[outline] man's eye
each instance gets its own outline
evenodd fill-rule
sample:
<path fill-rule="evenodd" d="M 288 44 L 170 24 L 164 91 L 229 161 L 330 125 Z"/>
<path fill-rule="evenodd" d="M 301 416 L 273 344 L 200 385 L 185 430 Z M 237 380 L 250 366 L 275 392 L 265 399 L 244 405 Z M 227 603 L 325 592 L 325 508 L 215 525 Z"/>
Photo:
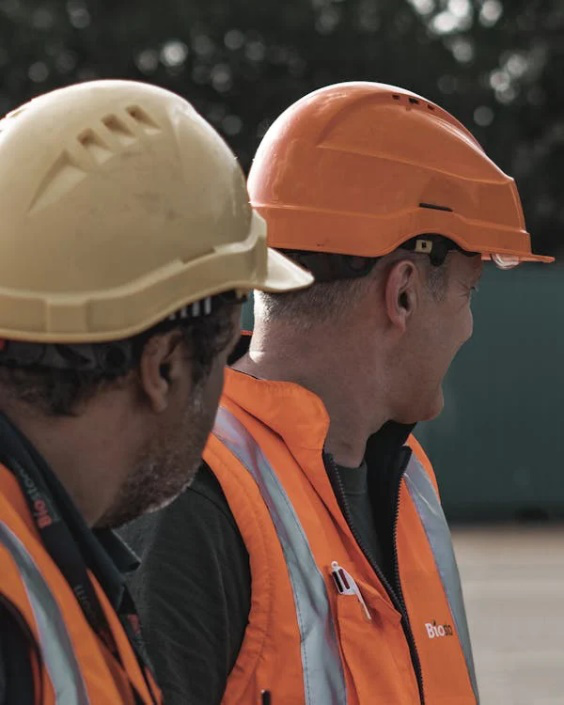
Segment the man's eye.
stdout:
<path fill-rule="evenodd" d="M 469 288 L 468 297 L 470 301 L 476 293 L 477 293 L 479 289 L 478 285 L 475 285 Z"/>

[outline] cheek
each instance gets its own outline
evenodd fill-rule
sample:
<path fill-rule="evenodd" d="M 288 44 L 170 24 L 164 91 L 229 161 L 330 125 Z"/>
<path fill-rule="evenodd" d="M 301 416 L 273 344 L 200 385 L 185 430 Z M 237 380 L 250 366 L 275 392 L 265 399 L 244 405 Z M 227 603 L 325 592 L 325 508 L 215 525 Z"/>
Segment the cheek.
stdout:
<path fill-rule="evenodd" d="M 199 412 L 202 423 L 208 426 L 210 431 L 214 423 L 224 384 L 224 373 L 225 367 L 222 361 L 217 360 L 199 391 Z"/>
<path fill-rule="evenodd" d="M 466 313 L 466 318 L 465 333 L 464 342 L 471 338 L 473 331 L 473 327 L 474 323 L 473 318 L 473 313 L 470 305 L 468 305 Z"/>
<path fill-rule="evenodd" d="M 473 333 L 473 315 L 469 301 L 464 301 L 463 305 L 457 307 L 457 309 L 451 313 L 448 326 L 450 330 L 450 335 L 445 330 L 445 338 L 450 338 L 455 354 L 462 345 L 463 345 L 470 339 Z"/>
<path fill-rule="evenodd" d="M 224 366 L 218 364 L 213 368 L 205 381 L 198 389 L 194 390 L 189 404 L 187 405 L 179 433 L 179 442 L 185 456 L 192 464 L 197 462 L 203 451 L 208 437 L 213 427 L 223 386 L 224 376 Z"/>

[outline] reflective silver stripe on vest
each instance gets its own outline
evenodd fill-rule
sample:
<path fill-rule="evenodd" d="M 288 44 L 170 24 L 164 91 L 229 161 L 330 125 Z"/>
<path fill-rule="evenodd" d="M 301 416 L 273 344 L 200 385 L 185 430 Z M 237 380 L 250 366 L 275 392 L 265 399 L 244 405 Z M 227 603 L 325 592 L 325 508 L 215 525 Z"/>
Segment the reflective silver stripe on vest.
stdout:
<path fill-rule="evenodd" d="M 63 617 L 50 589 L 33 559 L 22 542 L 9 528 L 4 522 L 0 522 L 0 544 L 4 546 L 15 561 L 34 615 L 38 633 L 41 655 L 55 692 L 55 705 L 89 705 L 89 700 L 84 683 Z"/>
<path fill-rule="evenodd" d="M 477 702 L 479 698 L 471 645 L 458 569 L 454 552 L 449 528 L 439 499 L 432 483 L 421 463 L 412 455 L 404 476 L 406 484 L 416 507 L 426 533 L 445 592 L 465 659 L 471 683 Z"/>
<path fill-rule="evenodd" d="M 276 529 L 284 555 L 293 592 L 300 635 L 305 699 L 306 705 L 347 705 L 345 679 L 325 582 L 317 566 L 303 529 L 292 505 L 278 478 L 256 442 L 242 424 L 226 409 L 220 408 L 213 433 L 233 454 L 251 474 L 258 486 Z"/>

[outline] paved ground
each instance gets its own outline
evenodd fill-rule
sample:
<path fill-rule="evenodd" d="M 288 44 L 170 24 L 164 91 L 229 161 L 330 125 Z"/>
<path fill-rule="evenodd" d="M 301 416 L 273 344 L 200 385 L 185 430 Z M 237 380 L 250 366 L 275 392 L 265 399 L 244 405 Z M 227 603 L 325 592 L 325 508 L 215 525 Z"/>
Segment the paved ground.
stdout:
<path fill-rule="evenodd" d="M 463 584 L 481 694 L 481 705 L 564 705 L 564 526 L 548 528 L 456 528 L 453 533 Z"/>

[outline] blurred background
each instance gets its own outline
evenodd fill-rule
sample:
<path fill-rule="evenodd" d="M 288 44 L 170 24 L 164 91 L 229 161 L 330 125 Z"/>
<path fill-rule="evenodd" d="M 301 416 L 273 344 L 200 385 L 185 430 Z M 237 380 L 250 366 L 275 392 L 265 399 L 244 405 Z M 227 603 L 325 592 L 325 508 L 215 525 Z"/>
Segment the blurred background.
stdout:
<path fill-rule="evenodd" d="M 159 0 L 0 0 L 0 114 L 38 94 L 76 81 L 115 77 L 150 81 L 184 95 L 221 132 L 247 170 L 260 139 L 276 116 L 291 103 L 317 87 L 344 80 L 370 80 L 397 84 L 438 102 L 470 128 L 491 157 L 518 182 L 535 251 L 564 256 L 564 0 Z M 561 403 L 564 389 L 564 272 L 559 265 L 527 265 L 508 273 L 488 267 L 474 305 L 476 335 L 457 357 L 445 385 L 446 409 L 438 420 L 420 426 L 417 432 L 436 466 L 446 512 L 452 523 L 464 582 L 484 705 L 555 705 L 564 703 L 564 534 L 558 521 L 564 519 L 564 410 Z M 252 310 L 246 309 L 245 324 L 251 325 Z"/>
<path fill-rule="evenodd" d="M 441 104 L 470 128 L 495 161 L 517 179 L 537 249 L 557 251 L 562 239 L 564 208 L 560 190 L 564 158 L 564 3 L 560 0 L 283 0 L 134 0 L 0 0 L 0 112 L 4 112 L 34 95 L 74 81 L 103 77 L 124 77 L 151 81 L 185 95 L 221 131 L 247 168 L 258 143 L 271 121 L 288 105 L 316 87 L 343 80 L 378 80 L 411 89 Z"/>

